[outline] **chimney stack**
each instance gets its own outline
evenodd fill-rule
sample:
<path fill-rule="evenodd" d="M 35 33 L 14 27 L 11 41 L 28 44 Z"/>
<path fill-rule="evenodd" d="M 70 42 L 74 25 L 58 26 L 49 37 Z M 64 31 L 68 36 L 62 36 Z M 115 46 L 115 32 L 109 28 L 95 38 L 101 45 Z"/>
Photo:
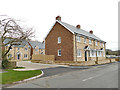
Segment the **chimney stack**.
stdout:
<path fill-rule="evenodd" d="M 56 20 L 61 21 L 61 17 L 59 15 L 58 17 L 57 15 Z"/>
<path fill-rule="evenodd" d="M 90 29 L 89 33 L 93 34 L 93 31 L 91 30 Z"/>
<path fill-rule="evenodd" d="M 78 29 L 82 28 L 81 27 L 79 24 L 75 27 Z"/>

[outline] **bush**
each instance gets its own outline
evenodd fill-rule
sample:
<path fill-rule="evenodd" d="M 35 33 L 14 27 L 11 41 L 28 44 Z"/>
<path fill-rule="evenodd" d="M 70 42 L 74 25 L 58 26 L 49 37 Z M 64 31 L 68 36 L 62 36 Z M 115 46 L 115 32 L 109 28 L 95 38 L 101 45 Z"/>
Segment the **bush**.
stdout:
<path fill-rule="evenodd" d="M 2 69 L 11 69 L 16 68 L 16 62 L 14 61 L 10 61 L 6 59 L 5 59 L 3 60 L 2 61 Z"/>
<path fill-rule="evenodd" d="M 9 62 L 6 58 L 2 60 L 2 68 L 4 69 L 8 69 L 9 67 Z"/>

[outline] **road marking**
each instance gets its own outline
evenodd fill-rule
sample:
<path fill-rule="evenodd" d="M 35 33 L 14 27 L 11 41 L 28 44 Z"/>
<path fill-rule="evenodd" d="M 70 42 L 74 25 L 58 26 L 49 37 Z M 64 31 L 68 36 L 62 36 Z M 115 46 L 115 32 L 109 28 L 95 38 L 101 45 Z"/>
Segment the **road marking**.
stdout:
<path fill-rule="evenodd" d="M 90 77 L 81 81 L 86 81 L 91 79 L 95 77 Z"/>
<path fill-rule="evenodd" d="M 95 75 L 97 76 L 86 78 L 88 79 L 84 79 L 81 81 L 86 81 L 94 78 L 102 75 L 102 74 L 98 75 Z"/>

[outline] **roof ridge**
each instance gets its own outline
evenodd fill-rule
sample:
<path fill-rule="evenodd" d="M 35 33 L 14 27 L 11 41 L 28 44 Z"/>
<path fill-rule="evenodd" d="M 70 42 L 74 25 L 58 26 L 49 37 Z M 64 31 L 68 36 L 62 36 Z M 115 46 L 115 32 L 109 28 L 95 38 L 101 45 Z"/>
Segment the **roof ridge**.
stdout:
<path fill-rule="evenodd" d="M 65 22 L 60 21 L 56 20 L 56 21 L 62 25 L 67 29 L 73 33 L 73 34 L 76 33 L 86 36 L 90 38 L 96 39 L 97 40 L 105 42 L 102 40 L 94 34 L 90 34 L 88 31 L 81 29 L 78 30 L 76 27 Z"/>

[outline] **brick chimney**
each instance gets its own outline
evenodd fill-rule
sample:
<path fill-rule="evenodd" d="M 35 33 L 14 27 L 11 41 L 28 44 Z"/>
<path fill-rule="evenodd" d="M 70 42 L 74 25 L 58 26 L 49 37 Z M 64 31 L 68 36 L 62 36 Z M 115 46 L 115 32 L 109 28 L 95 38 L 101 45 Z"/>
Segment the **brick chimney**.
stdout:
<path fill-rule="evenodd" d="M 78 29 L 82 28 L 81 27 L 79 24 L 75 27 Z"/>
<path fill-rule="evenodd" d="M 61 17 L 59 15 L 58 17 L 57 15 L 56 20 L 61 21 Z"/>
<path fill-rule="evenodd" d="M 93 31 L 91 30 L 90 29 L 89 33 L 93 34 Z"/>

